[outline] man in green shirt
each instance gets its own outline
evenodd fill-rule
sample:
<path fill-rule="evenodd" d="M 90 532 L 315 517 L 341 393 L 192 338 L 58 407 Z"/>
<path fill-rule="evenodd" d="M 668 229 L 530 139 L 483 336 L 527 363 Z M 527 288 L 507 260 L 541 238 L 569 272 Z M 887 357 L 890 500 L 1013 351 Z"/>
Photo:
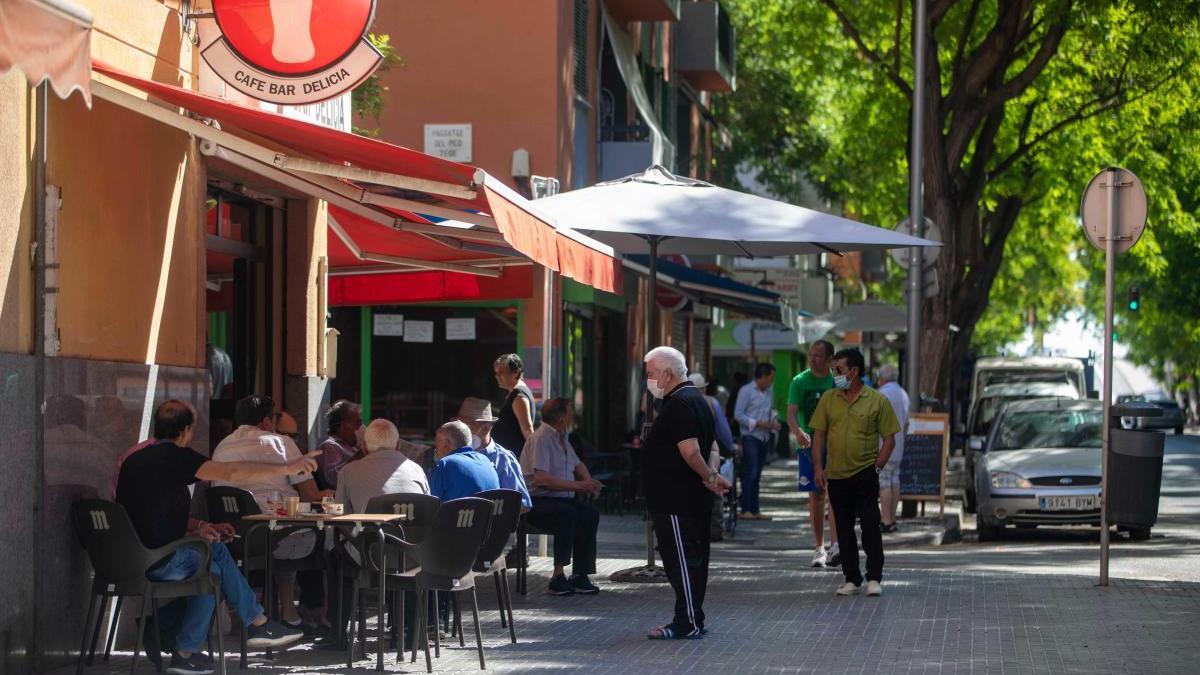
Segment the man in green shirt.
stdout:
<path fill-rule="evenodd" d="M 844 349 L 833 356 L 835 388 L 823 394 L 812 418 L 814 459 L 814 479 L 820 488 L 827 489 L 839 532 L 839 542 L 847 547 L 840 553 L 845 582 L 837 591 L 837 595 L 854 595 L 860 590 L 863 579 L 859 566 L 858 544 L 854 529 L 856 517 L 861 523 L 863 548 L 867 558 L 867 596 L 880 596 L 884 559 L 879 510 L 879 471 L 887 462 L 895 446 L 895 435 L 901 429 L 888 398 L 862 383 L 865 364 L 862 353 L 855 349 Z M 828 449 L 828 468 L 822 468 L 826 445 Z"/>
<path fill-rule="evenodd" d="M 834 350 L 830 341 L 818 340 L 810 347 L 808 361 L 810 367 L 794 377 L 790 383 L 787 404 L 787 419 L 788 425 L 802 452 L 812 459 L 811 438 L 813 432 L 810 422 L 822 395 L 834 387 L 834 379 L 829 369 Z M 826 501 L 824 490 L 815 486 L 809 494 L 808 507 L 814 535 L 815 552 L 811 562 L 811 567 L 835 566 L 839 564 L 840 556 L 836 526 L 832 510 L 829 511 L 830 549 L 828 555 L 823 546 L 825 523 Z"/>

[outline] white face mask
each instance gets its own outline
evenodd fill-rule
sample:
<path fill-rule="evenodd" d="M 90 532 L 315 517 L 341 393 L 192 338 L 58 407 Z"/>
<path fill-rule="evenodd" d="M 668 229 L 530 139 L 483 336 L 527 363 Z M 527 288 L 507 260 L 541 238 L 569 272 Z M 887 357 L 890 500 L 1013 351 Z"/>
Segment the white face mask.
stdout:
<path fill-rule="evenodd" d="M 654 398 L 659 399 L 663 398 L 665 391 L 659 386 L 658 381 L 652 378 L 647 378 L 647 388 Z"/>
<path fill-rule="evenodd" d="M 471 445 L 472 449 L 478 450 L 482 445 L 482 441 L 480 437 L 476 434 L 472 434 Z"/>
<path fill-rule="evenodd" d="M 848 390 L 850 387 L 850 381 L 847 375 L 834 375 L 834 383 L 835 387 L 844 390 Z"/>

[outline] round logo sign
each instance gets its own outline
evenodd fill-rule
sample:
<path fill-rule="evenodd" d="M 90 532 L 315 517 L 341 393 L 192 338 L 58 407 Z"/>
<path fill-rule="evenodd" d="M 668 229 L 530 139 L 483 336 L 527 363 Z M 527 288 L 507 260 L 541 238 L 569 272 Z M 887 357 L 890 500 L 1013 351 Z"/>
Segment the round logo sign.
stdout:
<path fill-rule="evenodd" d="M 221 36 L 203 50 L 204 59 L 222 79 L 246 95 L 268 102 L 289 105 L 314 103 L 336 97 L 354 88 L 373 72 L 383 58 L 365 37 L 374 17 L 375 0 L 213 0 L 213 11 Z"/>

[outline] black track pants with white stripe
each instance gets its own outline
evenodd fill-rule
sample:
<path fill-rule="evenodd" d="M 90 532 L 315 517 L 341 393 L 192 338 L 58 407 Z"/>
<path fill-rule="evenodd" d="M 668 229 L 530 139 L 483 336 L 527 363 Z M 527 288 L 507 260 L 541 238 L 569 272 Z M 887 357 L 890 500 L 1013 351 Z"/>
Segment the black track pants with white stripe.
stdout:
<path fill-rule="evenodd" d="M 702 515 L 686 515 L 652 514 L 659 554 L 676 598 L 674 618 L 671 627 L 678 634 L 698 632 L 705 626 L 705 616 L 702 608 L 707 585 L 711 534 L 711 515 L 706 513 Z"/>

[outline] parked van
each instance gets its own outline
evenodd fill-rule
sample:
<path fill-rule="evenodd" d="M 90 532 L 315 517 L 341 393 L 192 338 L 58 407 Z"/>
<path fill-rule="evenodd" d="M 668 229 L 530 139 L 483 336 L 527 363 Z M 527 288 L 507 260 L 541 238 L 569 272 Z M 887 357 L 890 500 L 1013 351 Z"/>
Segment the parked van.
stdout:
<path fill-rule="evenodd" d="M 991 357 L 981 359 L 976 362 L 971 389 L 971 400 L 966 424 L 967 442 L 965 461 L 968 476 L 972 476 L 976 457 L 981 451 L 992 422 L 1007 404 L 1016 401 L 1049 397 L 1073 399 L 1085 399 L 1087 394 L 1084 365 L 1080 359 L 1061 357 Z M 965 507 L 968 512 L 974 512 L 976 501 L 973 485 L 968 484 L 965 497 Z"/>

